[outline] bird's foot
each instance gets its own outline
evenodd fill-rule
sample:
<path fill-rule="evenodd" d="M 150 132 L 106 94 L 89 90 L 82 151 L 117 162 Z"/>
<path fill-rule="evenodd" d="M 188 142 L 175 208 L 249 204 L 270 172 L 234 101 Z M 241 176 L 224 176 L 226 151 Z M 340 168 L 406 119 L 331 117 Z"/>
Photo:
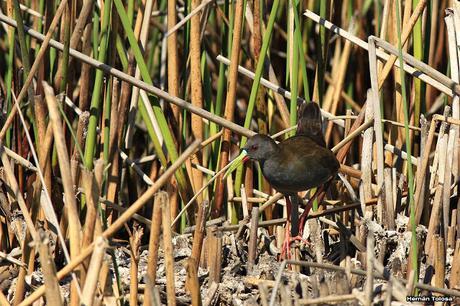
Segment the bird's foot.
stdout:
<path fill-rule="evenodd" d="M 282 247 L 280 256 L 279 260 L 287 260 L 291 259 L 291 254 L 290 249 L 292 241 L 293 242 L 298 241 L 303 244 L 308 245 L 309 245 L 309 242 L 305 239 L 299 234 L 299 235 L 292 237 L 289 232 L 290 231 L 286 230 L 287 234 L 286 233 L 285 238 Z"/>

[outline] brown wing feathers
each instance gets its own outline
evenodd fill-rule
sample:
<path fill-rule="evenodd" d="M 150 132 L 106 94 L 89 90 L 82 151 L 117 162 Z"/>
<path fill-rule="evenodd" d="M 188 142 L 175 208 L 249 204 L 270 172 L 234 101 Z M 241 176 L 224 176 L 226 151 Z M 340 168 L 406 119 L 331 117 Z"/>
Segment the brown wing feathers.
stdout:
<path fill-rule="evenodd" d="M 318 104 L 314 102 L 309 103 L 303 103 L 300 107 L 298 113 L 298 123 L 296 133 L 296 135 L 301 135 L 309 137 L 319 145 L 326 148 L 326 145 L 323 134 L 322 129 L 322 121 L 321 112 Z"/>

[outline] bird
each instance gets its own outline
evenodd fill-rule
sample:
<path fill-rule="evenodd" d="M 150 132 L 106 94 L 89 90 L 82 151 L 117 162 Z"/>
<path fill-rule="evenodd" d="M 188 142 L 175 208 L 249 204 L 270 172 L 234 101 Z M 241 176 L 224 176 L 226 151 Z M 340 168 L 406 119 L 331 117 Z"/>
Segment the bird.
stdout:
<path fill-rule="evenodd" d="M 298 204 L 300 200 L 297 193 L 324 185 L 332 180 L 338 172 L 340 165 L 333 152 L 327 148 L 322 131 L 322 118 L 320 108 L 316 102 L 305 102 L 299 106 L 297 127 L 295 135 L 278 143 L 266 134 L 256 134 L 249 138 L 243 149 L 239 160 L 244 162 L 250 159 L 259 163 L 263 175 L 273 188 L 285 196 L 287 209 L 286 237 L 282 254 L 288 250 L 291 239 L 300 238 L 302 233 L 306 218 L 311 208 L 313 198 L 318 194 L 318 192 L 310 199 L 298 225 Z"/>

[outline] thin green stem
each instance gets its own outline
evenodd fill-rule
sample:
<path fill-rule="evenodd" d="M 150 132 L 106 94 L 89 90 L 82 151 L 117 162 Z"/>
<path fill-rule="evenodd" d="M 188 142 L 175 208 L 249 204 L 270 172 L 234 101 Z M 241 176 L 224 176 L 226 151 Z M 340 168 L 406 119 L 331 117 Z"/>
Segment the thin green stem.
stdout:
<path fill-rule="evenodd" d="M 270 43 L 272 33 L 277 13 L 279 6 L 279 0 L 274 0 L 273 4 L 267 25 L 264 35 L 259 60 L 256 67 L 255 75 L 252 87 L 248 104 L 244 126 L 245 128 L 249 128 L 253 113 L 261 78 L 262 76 L 264 65 L 265 60 Z M 242 180 L 243 168 L 244 167 L 240 166 L 237 171 L 235 183 L 235 190 L 238 195 Z M 240 144 L 241 149 L 246 143 L 247 139 L 246 137 L 242 137 Z"/>
<path fill-rule="evenodd" d="M 401 17 L 399 7 L 401 1 L 397 0 L 396 5 L 398 40 L 398 49 L 399 53 L 398 56 L 400 65 L 401 93 L 403 102 L 404 122 L 406 148 L 408 156 L 411 156 L 411 144 L 409 128 L 409 119 L 405 80 L 405 73 L 403 67 L 404 63 L 403 58 L 401 38 Z M 412 163 L 411 158 L 407 159 L 408 164 L 407 171 L 409 190 L 409 201 L 412 237 L 411 242 L 412 256 L 411 260 L 414 273 L 414 283 L 418 283 L 418 267 L 417 242 L 415 218 L 414 189 L 414 184 Z"/>
<path fill-rule="evenodd" d="M 97 70 L 96 73 L 92 98 L 90 106 L 90 117 L 88 127 L 88 131 L 85 148 L 84 163 L 87 169 L 93 169 L 93 160 L 95 152 L 97 137 L 96 131 L 99 120 L 99 115 L 101 104 L 101 93 L 103 86 L 103 80 L 104 74 L 102 70 Z M 103 15 L 103 20 L 101 32 L 100 49 L 98 59 L 101 62 L 105 62 L 106 59 L 108 42 L 110 31 L 110 17 L 112 9 L 112 0 L 105 1 L 105 7 Z"/>

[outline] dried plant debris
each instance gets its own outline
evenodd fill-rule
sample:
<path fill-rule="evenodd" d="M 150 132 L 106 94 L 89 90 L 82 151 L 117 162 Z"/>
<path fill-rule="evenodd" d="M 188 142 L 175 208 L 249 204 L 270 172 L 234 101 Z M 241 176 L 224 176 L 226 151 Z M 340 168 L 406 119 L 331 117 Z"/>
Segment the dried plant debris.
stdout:
<path fill-rule="evenodd" d="M 460 305 L 460 155 L 460 1 L 347 1 L 295 1 L 279 0 L 245 1 L 209 0 L 173 1 L 133 0 L 80 1 L 1 0 L 0 4 L 0 305 L 206 305 L 433 305 Z"/>

